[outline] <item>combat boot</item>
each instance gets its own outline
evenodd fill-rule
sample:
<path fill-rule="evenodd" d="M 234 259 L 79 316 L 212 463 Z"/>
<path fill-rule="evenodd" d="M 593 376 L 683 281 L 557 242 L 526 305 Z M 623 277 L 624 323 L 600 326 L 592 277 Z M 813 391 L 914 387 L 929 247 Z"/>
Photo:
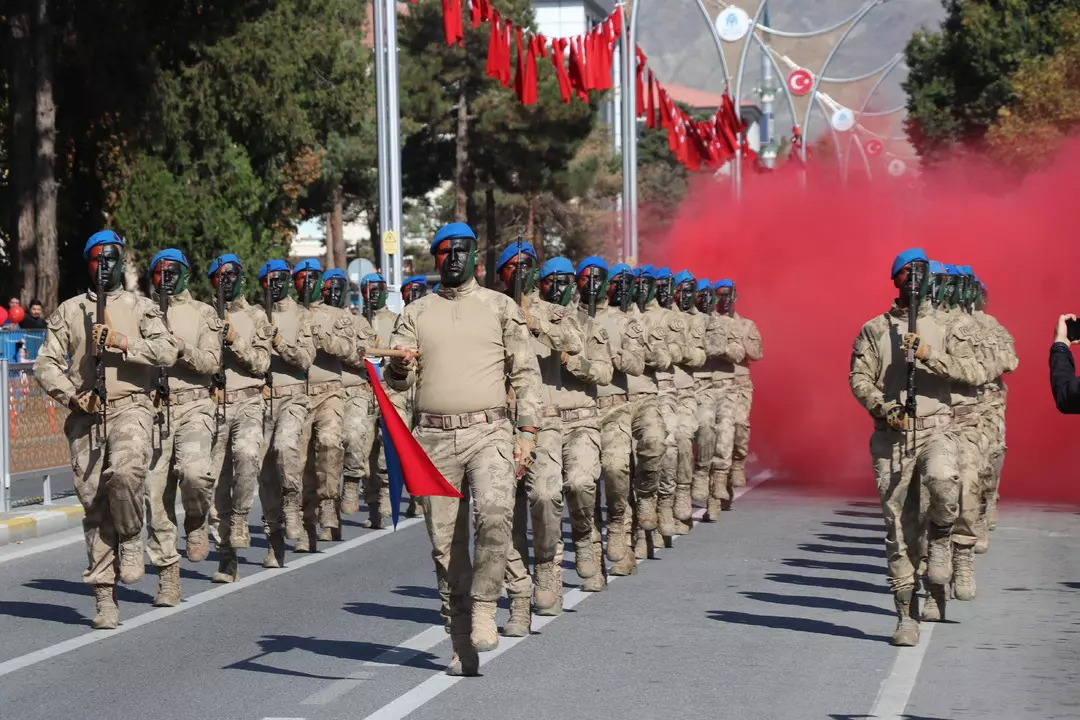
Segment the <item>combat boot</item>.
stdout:
<path fill-rule="evenodd" d="M 316 553 L 318 537 L 315 524 L 303 524 L 303 532 L 294 545 L 294 552 L 299 553 Z"/>
<path fill-rule="evenodd" d="M 369 529 L 383 529 L 384 525 L 383 520 L 383 515 L 380 508 L 380 504 L 377 502 L 369 506 L 368 513 L 368 519 L 362 523 L 362 527 Z"/>
<path fill-rule="evenodd" d="M 692 500 L 696 502 L 702 502 L 708 499 L 710 488 L 710 480 L 708 472 L 695 471 L 693 475 L 690 490 Z"/>
<path fill-rule="evenodd" d="M 180 603 L 181 584 L 180 579 L 179 562 L 170 565 L 157 568 L 159 579 L 159 588 L 153 602 L 154 607 L 173 607 Z"/>
<path fill-rule="evenodd" d="M 983 554 L 987 552 L 990 544 L 989 535 L 989 530 L 986 515 L 981 515 L 974 523 L 974 529 L 976 537 L 976 542 L 974 546 L 974 552 L 977 554 Z"/>
<path fill-rule="evenodd" d="M 972 547 L 955 545 L 953 556 L 953 569 L 954 595 L 957 600 L 966 601 L 974 600 L 976 596 L 976 588 L 974 566 L 974 552 Z"/>
<path fill-rule="evenodd" d="M 360 499 L 360 486 L 361 482 L 359 478 L 346 476 L 343 482 L 343 487 L 341 501 L 341 512 L 346 515 L 353 515 L 359 513 Z"/>
<path fill-rule="evenodd" d="M 649 543 L 645 531 L 639 527 L 635 533 L 634 550 L 634 554 L 637 560 L 649 559 Z"/>
<path fill-rule="evenodd" d="M 528 597 L 517 597 L 511 598 L 510 605 L 510 616 L 503 629 L 503 635 L 507 637 L 524 637 L 529 635 L 531 631 L 531 612 L 530 601 Z"/>
<path fill-rule="evenodd" d="M 580 586 L 581 592 L 599 592 L 607 588 L 606 572 L 604 566 L 602 543 L 598 540 L 592 543 L 593 553 L 598 562 L 598 572 L 592 577 L 584 580 Z"/>
<path fill-rule="evenodd" d="M 629 540 L 625 524 L 625 520 L 623 516 L 619 515 L 609 514 L 607 533 L 607 542 L 606 555 L 608 560 L 614 563 L 621 561 L 625 557 L 628 552 L 629 546 Z"/>
<path fill-rule="evenodd" d="M 658 522 L 657 500 L 656 496 L 645 497 L 637 496 L 637 520 L 641 528 L 650 531 L 656 529 Z"/>
<path fill-rule="evenodd" d="M 927 569 L 927 577 L 930 583 L 938 585 L 947 585 L 951 582 L 953 573 L 951 560 L 952 546 L 949 530 L 935 527 L 931 527 L 930 531 L 931 537 L 929 544 L 929 553 Z"/>
<path fill-rule="evenodd" d="M 997 507 L 998 499 L 996 494 L 987 499 L 985 515 L 986 515 L 988 529 L 992 531 L 996 530 L 998 519 L 998 512 Z"/>
<path fill-rule="evenodd" d="M 595 553 L 596 548 L 590 538 L 587 537 L 580 540 L 575 539 L 574 545 L 575 551 L 575 568 L 578 575 L 584 580 L 594 577 L 599 571 L 598 563 L 600 559 Z"/>
<path fill-rule="evenodd" d="M 535 571 L 534 582 L 534 598 L 537 616 L 554 616 L 559 614 L 561 605 L 561 595 L 562 591 L 561 582 L 556 582 L 556 567 L 553 561 L 538 563 Z"/>
<path fill-rule="evenodd" d="M 657 520 L 658 518 L 657 527 L 661 536 L 668 537 L 674 535 L 674 517 L 673 513 L 674 497 L 669 495 L 658 497 Z"/>
<path fill-rule="evenodd" d="M 692 517 L 693 511 L 691 492 L 691 487 L 688 485 L 677 485 L 674 497 L 673 513 L 675 521 L 684 521 L 688 520 Z"/>
<path fill-rule="evenodd" d="M 411 496 L 406 512 L 406 517 L 412 518 L 415 517 L 424 517 L 424 509 L 423 505 L 419 503 L 417 498 Z"/>
<path fill-rule="evenodd" d="M 200 562 L 206 559 L 209 553 L 209 537 L 205 525 L 187 533 L 186 548 L 186 556 L 192 562 Z"/>
<path fill-rule="evenodd" d="M 453 656 L 449 665 L 446 670 L 446 674 L 452 676 L 478 676 L 479 658 L 477 652 L 468 634 L 451 634 Z"/>
<path fill-rule="evenodd" d="M 299 495 L 297 492 L 288 492 L 283 495 L 282 506 L 282 510 L 285 522 L 285 536 L 289 539 L 300 539 L 304 533 Z"/>
<path fill-rule="evenodd" d="M 677 536 L 688 535 L 693 528 L 693 520 L 691 519 L 682 520 L 676 519 L 675 522 L 675 528 L 674 535 Z"/>
<path fill-rule="evenodd" d="M 733 498 L 729 496 L 728 498 L 722 499 L 720 501 L 720 507 L 721 511 L 731 511 L 733 508 Z"/>
<path fill-rule="evenodd" d="M 92 629 L 115 629 L 118 625 L 118 607 L 115 596 L 115 585 L 108 585 L 100 584 L 94 586 L 96 613 L 91 622 Z"/>
<path fill-rule="evenodd" d="M 286 544 L 283 530 L 275 530 L 267 533 L 268 543 L 268 553 L 263 562 L 263 568 L 274 569 L 283 567 L 285 562 Z"/>
<path fill-rule="evenodd" d="M 925 622 L 941 622 L 945 620 L 946 597 L 946 590 L 944 586 L 927 583 L 927 594 L 922 609 L 921 620 Z"/>
<path fill-rule="evenodd" d="M 637 559 L 635 553 L 631 552 L 627 552 L 621 560 L 613 564 L 609 572 L 614 576 L 628 576 L 637 574 Z"/>
<path fill-rule="evenodd" d="M 248 524 L 248 518 L 246 513 L 238 513 L 234 512 L 231 517 L 228 542 L 229 546 L 235 549 L 246 548 L 250 547 L 250 534 Z M 188 545 L 189 555 L 190 558 L 191 536 L 189 533 Z"/>
<path fill-rule="evenodd" d="M 486 652 L 498 648 L 499 639 L 496 622 L 497 605 L 495 601 L 480 601 L 474 600 L 472 607 L 472 627 L 470 635 L 472 646 L 479 652 Z"/>
<path fill-rule="evenodd" d="M 124 584 L 132 584 L 139 581 L 144 576 L 144 552 L 142 536 L 137 535 L 119 543 L 119 551 L 120 581 Z"/>
<path fill-rule="evenodd" d="M 222 584 L 233 583 L 239 579 L 238 562 L 237 556 L 234 549 L 227 547 L 219 548 L 219 564 L 218 569 L 213 575 L 211 579 L 211 583 Z"/>
<path fill-rule="evenodd" d="M 745 469 L 742 461 L 734 461 L 731 468 L 730 475 L 730 486 L 735 488 L 745 486 L 746 482 Z"/>
<path fill-rule="evenodd" d="M 670 549 L 674 547 L 673 538 L 671 535 L 663 535 L 659 530 L 651 532 L 652 545 L 648 548 L 650 552 L 649 559 L 654 559 L 654 552 L 657 547 L 662 547 Z"/>
<path fill-rule="evenodd" d="M 720 500 L 710 497 L 707 501 L 707 508 L 705 513 L 703 514 L 702 519 L 705 522 L 716 522 L 719 520 L 722 509 Z"/>
<path fill-rule="evenodd" d="M 919 636 L 919 628 L 918 623 L 911 615 L 912 600 L 915 593 L 913 588 L 894 592 L 894 600 L 898 621 L 891 640 L 891 645 L 905 647 L 913 647 L 918 644 Z"/>

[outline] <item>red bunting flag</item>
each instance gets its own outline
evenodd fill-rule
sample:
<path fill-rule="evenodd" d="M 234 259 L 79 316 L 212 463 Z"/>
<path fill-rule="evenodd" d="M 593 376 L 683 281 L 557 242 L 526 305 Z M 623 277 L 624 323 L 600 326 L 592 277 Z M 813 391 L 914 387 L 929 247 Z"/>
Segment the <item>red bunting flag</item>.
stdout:
<path fill-rule="evenodd" d="M 657 128 L 656 115 L 656 109 L 654 99 L 654 95 L 655 91 L 654 86 L 655 82 L 653 73 L 650 69 L 648 72 L 647 95 L 647 105 L 646 126 L 649 128 Z"/>
<path fill-rule="evenodd" d="M 636 117 L 642 117 L 645 113 L 646 107 L 644 93 L 644 73 L 646 69 L 646 57 L 639 47 L 636 51 L 636 108 L 635 106 Z"/>
<path fill-rule="evenodd" d="M 494 16 L 490 22 L 489 44 L 486 71 L 487 76 L 497 80 L 501 80 L 501 64 L 499 53 L 501 46 L 501 26 L 498 11 L 494 11 Z"/>
<path fill-rule="evenodd" d="M 524 88 L 524 60 L 525 60 L 522 41 L 522 28 L 515 28 L 516 46 L 517 51 L 516 58 L 516 69 L 514 77 L 514 90 L 520 102 L 524 102 L 525 93 Z"/>
<path fill-rule="evenodd" d="M 370 361 L 365 361 L 368 378 L 375 393 L 383 423 L 400 462 L 405 485 L 411 497 L 437 496 L 462 498 L 461 494 L 443 477 L 405 425 L 383 388 L 377 372 Z"/>
<path fill-rule="evenodd" d="M 556 38 L 552 40 L 552 45 L 550 59 L 555 69 L 559 85 L 560 93 L 563 102 L 569 104 L 572 99 L 573 88 L 564 63 L 564 55 L 567 45 L 567 40 L 560 38 Z"/>
<path fill-rule="evenodd" d="M 463 46 L 463 26 L 461 0 L 442 0 L 445 39 L 448 45 L 452 46 L 456 44 Z"/>

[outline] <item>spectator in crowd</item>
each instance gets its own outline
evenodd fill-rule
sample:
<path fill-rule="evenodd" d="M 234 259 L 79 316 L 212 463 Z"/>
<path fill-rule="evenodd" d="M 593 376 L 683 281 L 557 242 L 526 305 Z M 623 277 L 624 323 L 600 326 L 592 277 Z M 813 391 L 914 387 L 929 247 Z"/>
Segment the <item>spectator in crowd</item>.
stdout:
<path fill-rule="evenodd" d="M 44 315 L 42 302 L 36 298 L 31 301 L 29 308 L 29 312 L 22 320 L 19 324 L 22 329 L 27 330 L 45 330 L 47 325 Z"/>
<path fill-rule="evenodd" d="M 1070 340 L 1068 336 L 1068 322 L 1077 320 L 1074 314 L 1060 315 L 1055 331 L 1055 337 L 1050 353 L 1050 375 L 1052 390 L 1056 406 L 1061 413 L 1070 414 L 1080 414 L 1080 379 L 1076 376 L 1074 360 L 1070 345 L 1080 344 L 1080 340 Z"/>

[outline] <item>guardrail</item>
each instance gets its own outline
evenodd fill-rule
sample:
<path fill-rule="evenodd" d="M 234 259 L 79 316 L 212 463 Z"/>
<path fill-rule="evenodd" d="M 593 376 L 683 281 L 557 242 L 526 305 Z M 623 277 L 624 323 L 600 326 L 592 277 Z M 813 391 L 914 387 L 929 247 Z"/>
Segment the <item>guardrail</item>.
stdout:
<path fill-rule="evenodd" d="M 55 473 L 70 467 L 70 450 L 63 427 L 70 412 L 42 391 L 33 378 L 33 362 L 11 362 L 5 357 L 0 357 L 0 417 L 6 419 L 0 432 L 0 511 L 8 511 L 14 506 L 42 503 L 49 504 L 56 496 L 52 494 L 50 479 Z M 10 497 L 11 475 L 42 479 L 42 495 L 13 503 Z"/>

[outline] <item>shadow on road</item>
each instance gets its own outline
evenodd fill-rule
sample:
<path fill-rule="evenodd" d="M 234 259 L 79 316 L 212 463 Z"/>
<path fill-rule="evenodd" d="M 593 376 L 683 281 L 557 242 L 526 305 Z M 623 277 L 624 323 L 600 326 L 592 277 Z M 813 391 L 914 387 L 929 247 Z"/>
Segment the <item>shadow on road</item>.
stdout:
<path fill-rule="evenodd" d="M 332 640 L 286 635 L 270 635 L 258 641 L 262 650 L 260 654 L 226 666 L 224 668 L 271 674 L 327 680 L 340 680 L 348 677 L 320 675 L 271 666 L 260 661 L 270 655 L 287 653 L 295 649 L 338 659 L 365 662 L 379 658 L 381 663 L 428 670 L 443 671 L 446 663 L 436 664 L 437 657 L 427 652 L 407 651 L 388 645 L 358 641 Z M 401 654 L 401 662 L 395 661 L 394 652 Z"/>
<path fill-rule="evenodd" d="M 72 595 L 91 597 L 93 593 L 91 586 L 82 582 L 53 578 L 41 578 L 29 581 L 23 585 L 32 589 L 55 592 L 59 592 Z M 135 603 L 152 603 L 153 595 L 122 585 L 116 585 L 116 594 L 118 602 Z"/>
<path fill-rule="evenodd" d="M 828 521 L 821 523 L 828 527 L 842 529 L 861 531 L 874 532 L 882 535 L 885 531 L 885 527 L 883 523 L 859 523 L 839 521 Z"/>
<path fill-rule="evenodd" d="M 1066 587 L 1072 589 L 1076 589 L 1080 590 L 1080 582 L 1062 582 L 1061 584 Z"/>
<path fill-rule="evenodd" d="M 806 543 L 798 545 L 799 550 L 804 552 L 830 554 L 837 555 L 871 557 L 884 560 L 884 542 L 879 540 L 880 548 L 842 546 L 811 543 Z"/>
<path fill-rule="evenodd" d="M 883 545 L 883 537 L 873 537 L 846 535 L 827 533 L 820 533 L 815 536 L 821 540 L 826 542 L 881 546 Z"/>
<path fill-rule="evenodd" d="M 431 599 L 439 600 L 440 596 L 437 588 L 414 586 L 400 586 L 391 592 L 395 594 L 407 597 Z"/>
<path fill-rule="evenodd" d="M 878 716 L 874 716 L 862 714 L 830 714 L 828 717 L 832 720 L 876 720 Z M 899 720 L 952 720 L 947 718 L 943 718 L 924 716 L 910 715 L 906 714 L 901 716 Z"/>
<path fill-rule="evenodd" d="M 834 514 L 845 517 L 881 519 L 881 515 L 880 511 L 876 512 L 859 511 L 851 510 L 836 510 Z"/>
<path fill-rule="evenodd" d="M 782 561 L 785 566 L 803 569 L 818 570 L 829 570 L 839 572 L 849 572 L 882 575 L 886 572 L 882 566 L 865 563 L 849 563 L 815 559 L 789 559 Z"/>
<path fill-rule="evenodd" d="M 887 587 L 882 583 L 872 583 L 864 581 L 835 577 L 816 577 L 783 573 L 767 573 L 766 579 L 775 582 L 803 586 L 830 588 L 860 592 L 867 592 L 876 594 L 887 593 Z"/>
<path fill-rule="evenodd" d="M 90 620 L 74 608 L 55 604 L 11 601 L 0 601 L 0 615 L 22 618 L 50 621 L 62 624 L 77 625 L 87 625 Z"/>
<path fill-rule="evenodd" d="M 782 616 L 756 615 L 748 613 L 729 611 L 709 611 L 709 618 L 722 622 L 804 632 L 827 635 L 835 637 L 844 637 L 867 640 L 875 642 L 889 642 L 891 638 L 884 636 L 870 635 L 857 629 L 824 621 L 801 618 Z"/>
<path fill-rule="evenodd" d="M 843 611 L 844 612 L 859 612 L 892 617 L 895 613 L 881 607 L 832 597 L 812 596 L 796 596 L 750 591 L 746 591 L 739 593 L 744 596 L 757 601 L 793 606 Z"/>
<path fill-rule="evenodd" d="M 442 625 L 442 618 L 440 613 L 437 609 L 402 606 L 394 606 L 368 602 L 350 602 L 343 607 L 344 611 L 363 616 L 378 617 L 390 620 L 403 620 L 428 625 Z"/>

